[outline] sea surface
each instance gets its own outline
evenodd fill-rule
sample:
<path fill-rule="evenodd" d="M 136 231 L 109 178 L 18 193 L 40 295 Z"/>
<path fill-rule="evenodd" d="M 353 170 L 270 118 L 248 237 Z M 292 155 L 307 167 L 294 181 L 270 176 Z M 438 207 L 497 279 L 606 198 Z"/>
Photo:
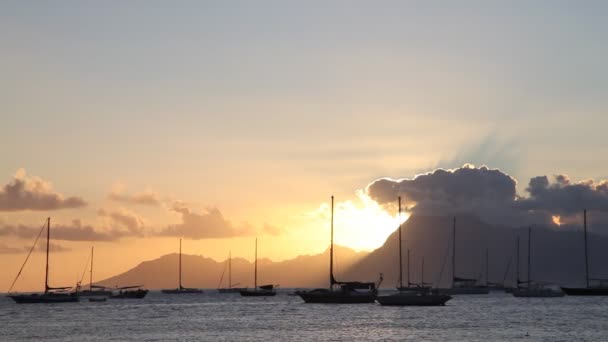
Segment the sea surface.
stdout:
<path fill-rule="evenodd" d="M 79 303 L 18 305 L 4 295 L 0 299 L 0 341 L 251 341 L 608 341 L 608 297 L 518 298 L 502 293 L 457 296 L 443 307 L 383 307 L 377 304 L 338 305 L 304 304 L 299 297 L 289 295 L 284 289 L 275 297 L 242 298 L 239 294 L 221 294 L 209 289 L 205 294 L 171 295 L 151 291 L 145 299 L 120 300 L 114 299 L 99 303 L 83 300 Z"/>

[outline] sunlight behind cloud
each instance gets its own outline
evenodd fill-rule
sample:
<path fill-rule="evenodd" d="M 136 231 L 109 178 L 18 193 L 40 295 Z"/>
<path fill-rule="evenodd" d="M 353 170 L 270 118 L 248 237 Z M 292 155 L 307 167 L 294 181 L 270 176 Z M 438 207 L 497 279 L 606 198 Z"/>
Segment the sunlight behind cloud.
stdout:
<path fill-rule="evenodd" d="M 399 220 L 397 215 L 392 215 L 376 202 L 364 193 L 364 191 L 358 190 L 356 200 L 336 201 L 334 216 L 334 242 L 339 245 L 347 246 L 358 251 L 371 251 L 381 246 L 389 235 L 397 229 L 399 224 Z M 317 209 L 309 214 L 321 220 L 328 220 L 326 226 L 329 231 L 330 207 L 328 203 L 324 203 Z M 408 213 L 402 211 L 401 219 L 404 223 L 409 217 Z"/>

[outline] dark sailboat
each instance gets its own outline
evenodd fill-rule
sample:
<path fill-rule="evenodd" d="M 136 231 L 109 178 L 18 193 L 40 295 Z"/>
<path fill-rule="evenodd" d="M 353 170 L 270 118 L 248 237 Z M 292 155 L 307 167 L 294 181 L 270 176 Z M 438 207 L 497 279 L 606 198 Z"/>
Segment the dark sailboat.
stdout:
<path fill-rule="evenodd" d="M 514 297 L 522 297 L 529 298 L 533 297 L 538 298 L 563 297 L 565 294 L 561 290 L 557 290 L 549 286 L 545 283 L 541 282 L 533 282 L 531 279 L 531 232 L 532 230 L 531 226 L 528 230 L 528 254 L 527 277 L 527 281 L 523 282 L 519 280 L 519 272 L 518 275 L 518 287 L 514 289 L 512 293 Z M 522 284 L 526 284 L 526 286 L 519 286 Z"/>
<path fill-rule="evenodd" d="M 180 239 L 179 252 L 178 281 L 178 288 L 172 289 L 162 289 L 161 292 L 167 294 L 199 294 L 203 293 L 203 289 L 193 288 L 187 288 L 182 286 L 182 239 Z"/>
<path fill-rule="evenodd" d="M 113 293 L 110 297 L 112 299 L 143 299 L 147 294 L 150 291 L 141 287 L 144 285 L 135 285 L 133 286 L 129 286 L 121 287 L 117 288 L 118 292 Z"/>
<path fill-rule="evenodd" d="M 240 296 L 249 297 L 276 296 L 275 286 L 270 284 L 266 285 L 258 286 L 257 283 L 257 237 L 255 243 L 255 251 L 254 274 L 254 289 L 242 289 L 238 292 L 242 295 Z"/>
<path fill-rule="evenodd" d="M 402 227 L 401 218 L 401 197 L 399 197 L 399 226 L 398 230 L 399 240 L 399 281 L 398 292 L 390 295 L 379 295 L 376 297 L 376 301 L 383 306 L 440 306 L 445 305 L 445 303 L 453 297 L 443 294 L 435 294 L 429 292 L 430 288 L 424 286 L 423 276 L 422 274 L 420 286 L 412 287 L 409 277 L 409 248 L 408 251 L 408 287 L 403 287 L 402 261 L 401 234 Z"/>
<path fill-rule="evenodd" d="M 21 304 L 40 303 L 55 303 L 78 302 L 79 300 L 78 292 L 66 292 L 72 287 L 50 287 L 48 282 L 49 270 L 49 257 L 50 235 L 50 217 L 48 217 L 46 224 L 47 231 L 46 252 L 45 283 L 45 291 L 42 293 L 7 295 L 17 303 Z M 14 285 L 33 250 L 44 228 L 43 226 L 26 259 L 13 284 Z"/>
<path fill-rule="evenodd" d="M 585 268 L 585 274 L 586 286 L 581 288 L 562 287 L 562 289 L 567 295 L 572 296 L 608 296 L 608 279 L 593 279 L 589 278 L 588 246 L 587 243 L 587 221 L 586 216 L 587 210 L 584 210 L 584 234 Z M 595 283 L 594 285 L 590 285 L 591 281 Z"/>
<path fill-rule="evenodd" d="M 90 264 L 90 268 L 89 273 L 90 277 L 89 285 L 89 289 L 80 291 L 79 294 L 80 296 L 89 297 L 100 297 L 109 296 L 113 293 L 104 286 L 93 285 L 93 267 L 94 247 L 91 247 Z"/>
<path fill-rule="evenodd" d="M 240 284 L 232 284 L 231 277 L 231 252 L 229 252 L 229 255 L 227 260 L 228 276 L 228 287 L 224 288 L 220 287 L 223 279 L 224 273 L 227 269 L 225 267 L 224 270 L 220 279 L 218 287 L 218 292 L 221 293 L 238 293 L 241 291 L 246 289 L 247 288 L 235 287 L 233 286 L 238 285 Z"/>
<path fill-rule="evenodd" d="M 453 220 L 453 224 L 452 255 L 452 287 L 447 289 L 440 289 L 439 292 L 447 294 L 455 295 L 482 294 L 489 294 L 489 290 L 487 286 L 479 285 L 477 279 L 466 278 L 458 277 L 456 274 L 456 220 L 455 216 Z"/>
<path fill-rule="evenodd" d="M 334 304 L 350 304 L 373 303 L 377 294 L 377 288 L 382 280 L 382 276 L 377 284 L 370 282 L 342 282 L 335 279 L 333 273 L 333 232 L 334 198 L 332 195 L 331 200 L 331 220 L 330 255 L 330 264 L 329 269 L 330 285 L 328 289 L 323 288 L 306 291 L 300 291 L 294 292 L 303 299 L 305 303 Z"/>

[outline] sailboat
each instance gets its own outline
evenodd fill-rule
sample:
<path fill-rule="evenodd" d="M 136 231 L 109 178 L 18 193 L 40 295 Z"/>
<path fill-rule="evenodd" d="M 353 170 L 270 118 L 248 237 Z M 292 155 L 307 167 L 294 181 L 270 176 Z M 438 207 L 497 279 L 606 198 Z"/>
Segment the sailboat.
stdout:
<path fill-rule="evenodd" d="M 348 304 L 373 303 L 377 294 L 377 289 L 382 281 L 382 276 L 377 284 L 370 282 L 340 282 L 335 279 L 333 273 L 333 243 L 334 195 L 331 198 L 331 218 L 330 253 L 329 278 L 330 282 L 328 290 L 324 288 L 305 291 L 298 291 L 295 293 L 303 299 L 305 303 L 336 304 Z"/>
<path fill-rule="evenodd" d="M 220 279 L 218 290 L 219 293 L 238 293 L 243 290 L 245 290 L 245 288 L 235 287 L 234 286 L 240 284 L 232 284 L 231 277 L 231 252 L 229 252 L 229 255 L 227 260 L 228 276 L 228 287 L 226 288 L 220 288 L 226 268 L 224 268 L 224 270 Z"/>
<path fill-rule="evenodd" d="M 399 264 L 399 281 L 398 292 L 390 295 L 378 295 L 375 300 L 380 304 L 386 306 L 440 306 L 445 305 L 445 303 L 453 297 L 443 294 L 434 294 L 430 293 L 429 288 L 424 286 L 423 275 L 420 287 L 411 287 L 412 284 L 409 279 L 409 249 L 408 252 L 408 286 L 404 288 L 403 284 L 401 242 L 401 232 L 402 228 L 401 219 L 401 197 L 399 197 Z"/>
<path fill-rule="evenodd" d="M 48 282 L 49 270 L 49 257 L 50 235 L 50 216 L 46 223 L 47 232 L 46 251 L 45 284 L 45 290 L 43 293 L 23 294 L 7 295 L 17 303 L 21 304 L 38 303 L 55 303 L 78 302 L 79 300 L 78 292 L 65 292 L 72 287 L 50 287 Z M 21 273 L 21 271 L 25 265 L 37 242 L 40 235 L 39 235 L 34 244 L 13 284 L 13 285 Z M 40 233 L 42 235 L 42 229 Z"/>
<path fill-rule="evenodd" d="M 443 289 L 441 292 L 448 294 L 456 295 L 471 294 L 489 294 L 489 290 L 487 286 L 480 285 L 477 283 L 477 279 L 464 278 L 456 276 L 456 220 L 455 216 L 453 220 L 453 224 L 452 255 L 452 287 L 448 289 Z"/>
<path fill-rule="evenodd" d="M 167 294 L 198 294 L 203 293 L 203 289 L 193 288 L 186 288 L 182 286 L 182 239 L 180 239 L 179 251 L 179 255 L 178 284 L 179 287 L 174 289 L 162 289 L 161 292 Z"/>
<path fill-rule="evenodd" d="M 254 289 L 243 289 L 238 292 L 243 296 L 247 297 L 268 296 L 275 296 L 276 292 L 274 289 L 274 285 L 271 284 L 267 285 L 258 286 L 257 283 L 257 237 L 255 243 L 255 251 L 254 274 Z"/>
<path fill-rule="evenodd" d="M 113 292 L 110 298 L 113 299 L 143 299 L 147 294 L 150 290 L 142 289 L 143 285 L 134 285 L 130 286 L 119 287 L 115 289 L 119 292 Z"/>
<path fill-rule="evenodd" d="M 514 297 L 540 297 L 544 298 L 553 297 L 562 297 L 566 294 L 560 290 L 557 290 L 549 286 L 545 283 L 539 282 L 533 282 L 531 279 L 531 236 L 532 229 L 533 228 L 529 227 L 528 232 L 528 250 L 527 281 L 525 282 L 519 281 L 519 273 L 518 276 L 518 287 L 514 289 L 512 293 Z M 523 283 L 527 285 L 524 287 L 519 285 Z"/>
<path fill-rule="evenodd" d="M 575 288 L 563 287 L 561 288 L 567 295 L 572 296 L 608 296 L 608 280 L 604 279 L 590 279 L 589 276 L 588 248 L 587 243 L 587 222 L 586 215 L 587 211 L 585 208 L 584 213 L 584 238 L 585 260 L 585 266 L 586 286 L 582 288 Z M 596 285 L 590 286 L 590 281 L 596 282 Z"/>
<path fill-rule="evenodd" d="M 89 289 L 87 290 L 80 291 L 78 295 L 88 297 L 95 296 L 109 296 L 113 293 L 105 288 L 107 287 L 97 285 L 93 285 L 93 263 L 94 251 L 94 247 L 91 247 L 90 264 L 90 268 L 89 273 L 90 277 L 89 285 Z"/>

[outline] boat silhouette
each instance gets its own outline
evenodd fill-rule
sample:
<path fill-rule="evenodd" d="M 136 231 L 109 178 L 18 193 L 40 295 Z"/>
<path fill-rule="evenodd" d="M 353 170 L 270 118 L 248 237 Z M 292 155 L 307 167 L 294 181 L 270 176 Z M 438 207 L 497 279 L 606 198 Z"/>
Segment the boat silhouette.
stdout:
<path fill-rule="evenodd" d="M 305 303 L 334 304 L 349 304 L 374 303 L 377 293 L 377 288 L 382 281 L 382 274 L 378 283 L 370 282 L 350 282 L 338 281 L 334 278 L 333 271 L 333 243 L 334 221 L 334 196 L 331 196 L 331 222 L 330 245 L 330 260 L 329 275 L 330 281 L 329 288 L 322 288 L 306 291 L 298 291 L 294 293 L 299 295 Z"/>
<path fill-rule="evenodd" d="M 45 303 L 56 303 L 79 302 L 79 296 L 77 292 L 68 292 L 73 287 L 50 287 L 48 282 L 49 268 L 49 257 L 50 235 L 51 226 L 50 225 L 50 216 L 46 221 L 47 238 L 46 241 L 46 256 L 45 279 L 45 290 L 43 293 L 21 294 L 9 294 L 8 297 L 12 298 L 17 303 L 22 304 Z M 12 285 L 9 293 L 16 281 L 19 277 L 28 259 L 35 247 L 38 240 L 44 229 L 44 226 L 43 226 L 26 259 Z"/>
<path fill-rule="evenodd" d="M 161 292 L 167 294 L 199 294 L 203 293 L 203 289 L 193 288 L 187 288 L 182 286 L 182 239 L 180 239 L 179 250 L 178 283 L 178 288 L 172 289 L 162 289 Z"/>
<path fill-rule="evenodd" d="M 228 259 L 223 271 L 218 285 L 218 289 L 217 289 L 219 293 L 238 293 L 241 291 L 246 289 L 247 288 L 237 287 L 233 287 L 236 285 L 240 285 L 238 284 L 232 284 L 231 277 L 231 252 L 229 251 Z M 220 287 L 223 280 L 224 274 L 226 270 L 226 266 L 227 266 L 228 272 L 228 287 L 226 288 L 222 288 Z"/>
<path fill-rule="evenodd" d="M 104 286 L 93 285 L 93 271 L 94 247 L 91 247 L 90 263 L 89 276 L 89 286 L 88 290 L 83 290 L 78 292 L 81 297 L 100 297 L 109 296 L 113 293 Z"/>
<path fill-rule="evenodd" d="M 532 228 L 529 226 L 528 233 L 528 250 L 527 281 L 524 282 L 519 280 L 519 272 L 518 275 L 517 288 L 513 289 L 512 293 L 514 297 L 537 298 L 563 297 L 565 293 L 559 289 L 554 289 L 549 283 L 532 281 L 531 274 L 531 246 Z M 519 255 L 519 247 L 518 249 L 518 257 Z M 525 283 L 525 287 L 521 285 Z M 519 244 L 519 238 L 518 240 L 518 246 Z"/>
<path fill-rule="evenodd" d="M 411 284 L 409 276 L 409 266 L 410 254 L 408 248 L 408 270 L 407 287 L 403 285 L 402 258 L 402 234 L 401 211 L 401 197 L 398 198 L 399 226 L 398 230 L 399 246 L 399 285 L 397 288 L 398 292 L 396 293 L 385 295 L 376 295 L 376 301 L 383 306 L 442 306 L 453 297 L 445 294 L 436 294 L 430 292 L 430 287 L 424 285 L 424 277 L 422 272 L 421 283 L 419 284 Z M 422 269 L 423 271 L 424 263 L 423 261 Z"/>
<path fill-rule="evenodd" d="M 572 296 L 608 296 L 608 279 L 593 279 L 589 277 L 588 245 L 587 242 L 587 211 L 585 208 L 584 212 L 584 238 L 585 274 L 586 286 L 581 288 L 563 287 L 561 288 L 567 295 Z"/>
<path fill-rule="evenodd" d="M 257 237 L 255 243 L 255 250 L 254 273 L 254 289 L 242 289 L 238 292 L 242 295 L 240 296 L 249 297 L 255 297 L 272 296 L 276 296 L 275 285 L 268 284 L 270 285 L 264 285 L 258 286 L 257 283 Z"/>
<path fill-rule="evenodd" d="M 445 294 L 454 295 L 466 295 L 485 294 L 489 294 L 489 290 L 487 286 L 481 285 L 479 284 L 477 279 L 467 278 L 457 276 L 456 269 L 456 216 L 453 219 L 452 248 L 452 284 L 451 288 L 443 289 L 438 289 L 437 292 Z"/>

